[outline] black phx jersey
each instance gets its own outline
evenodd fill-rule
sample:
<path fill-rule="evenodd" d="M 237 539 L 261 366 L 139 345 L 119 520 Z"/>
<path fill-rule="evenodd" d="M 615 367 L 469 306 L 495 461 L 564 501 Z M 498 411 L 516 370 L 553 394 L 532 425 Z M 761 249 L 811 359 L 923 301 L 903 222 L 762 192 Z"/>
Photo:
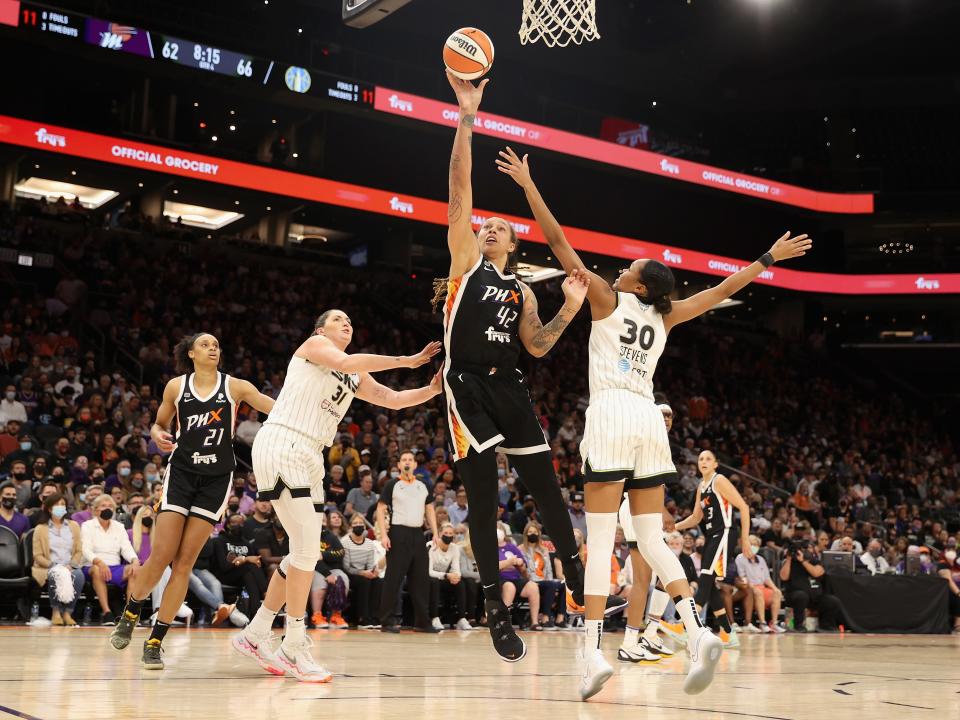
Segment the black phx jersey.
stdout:
<path fill-rule="evenodd" d="M 177 419 L 176 447 L 170 458 L 170 465 L 184 469 L 200 475 L 225 475 L 233 472 L 236 466 L 232 442 L 233 438 L 236 408 L 229 391 L 229 376 L 218 372 L 218 381 L 213 391 L 205 397 L 199 396 L 194 386 L 194 373 L 184 376 L 176 405 Z"/>
<path fill-rule="evenodd" d="M 531 454 L 548 449 L 541 426 L 533 410 L 525 380 L 517 367 L 521 346 L 518 330 L 523 312 L 523 290 L 515 275 L 501 273 L 493 264 L 482 258 L 462 277 L 450 279 L 444 313 L 446 359 L 444 373 L 449 425 L 455 460 L 464 459 L 471 449 L 480 452 L 496 447 L 503 453 Z"/>
<path fill-rule="evenodd" d="M 454 366 L 465 364 L 482 367 L 508 369 L 516 368 L 520 350 L 518 331 L 523 308 L 523 294 L 521 286 L 513 274 L 503 274 L 490 262 L 481 258 L 473 268 L 462 276 L 449 281 L 444 313 L 447 342 L 446 353 Z"/>

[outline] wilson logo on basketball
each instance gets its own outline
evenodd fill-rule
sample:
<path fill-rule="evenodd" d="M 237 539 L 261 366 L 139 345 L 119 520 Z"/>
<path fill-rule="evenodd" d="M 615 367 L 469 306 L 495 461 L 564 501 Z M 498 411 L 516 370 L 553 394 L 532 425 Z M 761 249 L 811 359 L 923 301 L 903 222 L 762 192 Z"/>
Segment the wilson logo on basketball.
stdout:
<path fill-rule="evenodd" d="M 461 50 L 473 56 L 475 56 L 478 50 L 477 46 L 462 36 L 455 35 L 451 37 L 451 41 L 457 44 L 460 49 Z"/>

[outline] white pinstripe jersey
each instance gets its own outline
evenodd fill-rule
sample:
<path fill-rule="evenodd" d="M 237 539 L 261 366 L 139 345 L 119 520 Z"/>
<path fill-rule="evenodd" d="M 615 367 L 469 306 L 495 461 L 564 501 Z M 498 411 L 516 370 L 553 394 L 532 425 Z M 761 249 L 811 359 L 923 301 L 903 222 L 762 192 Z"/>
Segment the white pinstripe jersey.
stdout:
<path fill-rule="evenodd" d="M 316 441 L 322 446 L 332 446 L 337 430 L 353 399 L 360 381 L 360 374 L 347 374 L 317 365 L 302 357 L 294 355 L 290 360 L 282 389 L 264 425 L 276 425 L 291 429 Z"/>
<path fill-rule="evenodd" d="M 653 401 L 653 377 L 666 343 L 666 332 L 661 314 L 651 306 L 643 304 L 634 293 L 617 292 L 617 306 L 611 315 L 601 320 L 593 321 L 589 341 L 589 389 L 592 396 L 603 390 L 617 389 L 630 391 Z"/>

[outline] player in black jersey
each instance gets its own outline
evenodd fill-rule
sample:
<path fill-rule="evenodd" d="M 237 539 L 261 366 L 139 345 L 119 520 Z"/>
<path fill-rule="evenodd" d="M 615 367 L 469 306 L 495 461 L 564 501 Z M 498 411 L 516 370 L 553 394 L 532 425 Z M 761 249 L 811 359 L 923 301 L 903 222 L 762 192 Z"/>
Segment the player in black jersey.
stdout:
<path fill-rule="evenodd" d="M 167 383 L 151 434 L 161 451 L 171 453 L 164 478 L 163 491 L 149 558 L 130 582 L 127 606 L 111 636 L 111 644 L 117 649 L 125 649 L 129 644 L 144 601 L 156 585 L 165 568 L 172 564 L 172 573 L 163 595 L 156 622 L 149 638 L 144 644 L 143 665 L 149 669 L 162 669 L 161 642 L 187 592 L 189 577 L 198 555 L 226 507 L 236 463 L 233 450 L 233 439 L 237 409 L 243 401 L 262 413 L 269 413 L 274 403 L 273 399 L 258 392 L 252 384 L 220 372 L 221 349 L 217 338 L 205 332 L 182 338 L 174 350 L 176 369 L 182 374 Z M 176 437 L 170 436 L 169 429 L 174 417 L 177 421 Z"/>
<path fill-rule="evenodd" d="M 504 219 L 490 218 L 483 223 L 478 235 L 472 231 L 471 142 L 473 124 L 487 79 L 477 86 L 447 74 L 460 104 L 460 119 L 451 157 L 448 243 L 451 254 L 450 277 L 438 284 L 434 305 L 444 302 L 446 356 L 444 380 L 454 458 L 468 496 L 470 511 L 468 518 L 472 544 L 485 595 L 488 624 L 496 651 L 505 661 L 518 661 L 527 650 L 511 625 L 509 613 L 501 601 L 496 529 L 497 489 L 496 451 L 510 454 L 525 486 L 536 498 L 547 529 L 562 561 L 569 590 L 582 603 L 582 569 L 569 517 L 555 475 L 546 438 L 534 412 L 525 379 L 517 367 L 521 346 L 538 358 L 549 351 L 581 307 L 589 284 L 584 273 L 574 272 L 563 282 L 564 306 L 546 326 L 539 319 L 535 293 L 517 279 L 508 265 L 519 244 L 512 228 Z"/>
<path fill-rule="evenodd" d="M 734 508 L 740 512 L 740 543 L 743 554 L 749 561 L 754 558 L 749 539 L 751 521 L 749 507 L 736 488 L 727 478 L 718 472 L 719 465 L 713 451 L 705 450 L 698 456 L 698 466 L 703 478 L 697 489 L 693 513 L 675 526 L 677 531 L 683 531 L 698 525 L 705 537 L 699 582 L 695 600 L 698 610 L 706 606 L 710 607 L 720 628 L 719 636 L 727 647 L 739 647 L 739 642 L 727 616 L 722 595 L 716 583 L 727 576 Z"/>

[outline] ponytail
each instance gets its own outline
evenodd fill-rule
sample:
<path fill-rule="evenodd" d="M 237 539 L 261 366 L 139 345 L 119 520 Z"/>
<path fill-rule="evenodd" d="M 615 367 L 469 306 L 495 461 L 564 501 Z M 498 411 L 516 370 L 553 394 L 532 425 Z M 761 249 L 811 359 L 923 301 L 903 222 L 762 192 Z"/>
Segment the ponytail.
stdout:
<path fill-rule="evenodd" d="M 658 313 L 662 315 L 668 315 L 672 310 L 672 301 L 669 295 L 664 295 L 653 300 L 651 304 Z"/>
<path fill-rule="evenodd" d="M 194 368 L 192 359 L 189 357 L 189 353 L 198 339 L 206 333 L 201 333 L 185 336 L 178 342 L 173 351 L 175 366 L 175 371 L 179 374 L 183 374 L 191 372 Z"/>

